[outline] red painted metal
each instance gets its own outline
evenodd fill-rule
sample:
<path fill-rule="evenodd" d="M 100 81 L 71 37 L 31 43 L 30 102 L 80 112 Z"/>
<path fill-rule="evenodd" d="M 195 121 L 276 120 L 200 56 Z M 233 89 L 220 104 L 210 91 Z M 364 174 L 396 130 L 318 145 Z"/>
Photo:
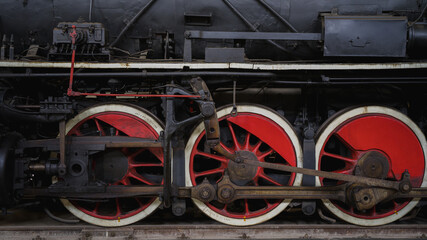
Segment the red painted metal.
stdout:
<path fill-rule="evenodd" d="M 417 137 L 409 127 L 399 120 L 390 116 L 381 114 L 366 114 L 351 119 L 345 122 L 335 129 L 328 137 L 320 153 L 320 159 L 318 167 L 322 170 L 322 161 L 325 157 L 329 157 L 345 163 L 343 168 L 334 170 L 334 172 L 352 174 L 359 158 L 368 151 L 379 151 L 388 157 L 390 168 L 387 178 L 391 179 L 400 180 L 403 172 L 407 169 L 410 174 L 413 187 L 420 187 L 423 178 L 425 166 L 423 149 L 419 142 Z M 390 204 L 377 207 L 369 211 L 363 213 L 356 210 L 352 207 L 338 202 L 332 202 L 344 212 L 355 217 L 369 219 L 379 219 L 394 214 L 407 205 L 410 201 L 402 202 L 398 202 L 393 200 Z M 333 136 L 345 145 L 351 156 L 345 156 L 327 152 L 325 148 Z M 322 177 L 321 181 L 323 185 Z"/>
<path fill-rule="evenodd" d="M 110 94 L 90 93 L 85 93 L 72 91 L 68 93 L 68 96 L 89 96 L 108 97 L 145 97 L 149 98 L 154 97 L 176 98 L 194 98 L 196 99 L 201 98 L 200 95 L 177 95 L 157 94 Z"/>
<path fill-rule="evenodd" d="M 289 137 L 286 133 L 279 125 L 275 124 L 266 124 L 272 122 L 265 117 L 248 113 L 242 113 L 237 117 L 233 118 L 229 118 L 228 121 L 237 125 L 260 139 L 268 145 L 278 153 L 292 166 L 296 166 L 296 159 L 294 147 Z"/>
<path fill-rule="evenodd" d="M 296 156 L 294 148 L 289 137 L 283 129 L 272 120 L 264 116 L 253 113 L 239 112 L 236 117 L 227 116 L 219 119 L 220 123 L 224 122 L 227 124 L 231 139 L 227 139 L 232 142 L 232 146 L 228 148 L 226 142 L 221 142 L 222 146 L 231 153 L 238 151 L 251 151 L 256 155 L 259 161 L 265 161 L 268 156 L 272 156 L 276 153 L 282 157 L 284 163 L 292 166 L 296 166 Z M 202 140 L 205 135 L 205 131 L 203 131 L 196 141 L 190 157 L 190 176 L 193 186 L 197 185 L 196 178 L 202 178 L 211 176 L 219 173 L 222 177 L 228 165 L 229 160 L 222 156 L 217 155 L 214 153 L 207 153 L 200 150 L 204 143 Z M 231 204 L 240 205 L 241 211 L 236 212 L 229 209 L 230 204 L 220 207 L 213 203 L 208 203 L 207 206 L 217 213 L 227 217 L 241 219 L 247 219 L 257 217 L 268 213 L 280 204 L 282 200 L 272 200 L 262 199 L 256 201 L 246 199 L 236 201 Z M 287 183 L 282 182 L 273 176 L 262 168 L 258 168 L 257 173 L 250 184 L 257 186 L 268 185 L 276 185 L 280 186 L 293 184 L 295 178 L 295 174 L 291 174 Z M 218 166 L 199 172 L 196 171 L 198 164 L 203 164 L 202 160 L 196 162 L 195 157 L 200 156 L 214 160 L 218 162 Z M 237 126 L 245 130 L 243 141 L 238 140 L 240 136 L 235 135 Z M 264 144 L 269 147 L 260 152 L 260 147 Z M 249 140 L 255 136 L 257 139 L 255 143 Z"/>
<path fill-rule="evenodd" d="M 110 128 L 114 128 L 113 135 L 120 135 L 148 139 L 157 140 L 159 136 L 155 130 L 145 121 L 132 115 L 120 112 L 103 112 L 91 116 L 83 120 L 77 124 L 69 131 L 68 135 L 83 135 L 88 126 L 93 128 L 92 134 L 103 135 L 111 132 Z M 124 148 L 120 150 L 128 158 L 128 170 L 124 177 L 112 185 L 163 185 L 163 179 L 161 183 L 149 179 L 143 176 L 144 170 L 148 168 L 161 168 L 163 173 L 164 162 L 163 164 L 163 154 L 162 149 L 156 148 L 145 148 L 134 150 Z M 155 198 L 130 198 L 120 199 L 116 198 L 106 202 L 100 202 L 90 206 L 78 201 L 72 201 L 73 205 L 83 212 L 93 217 L 103 219 L 110 220 L 125 219 L 139 213 L 152 204 Z M 140 155 L 144 155 L 144 159 L 140 160 Z M 121 208 L 126 205 L 126 209 Z M 110 212 L 104 210 L 108 208 Z"/>

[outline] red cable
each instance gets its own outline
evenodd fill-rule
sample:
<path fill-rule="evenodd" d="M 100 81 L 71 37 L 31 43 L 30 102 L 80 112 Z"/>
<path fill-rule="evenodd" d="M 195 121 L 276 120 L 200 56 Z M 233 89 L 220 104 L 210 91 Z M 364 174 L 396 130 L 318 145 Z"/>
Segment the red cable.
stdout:
<path fill-rule="evenodd" d="M 106 94 L 90 93 L 86 93 L 76 92 L 72 90 L 73 82 L 74 66 L 75 62 L 76 44 L 76 39 L 77 35 L 76 30 L 76 26 L 72 24 L 72 33 L 71 31 L 70 36 L 72 39 L 72 53 L 71 66 L 70 73 L 69 86 L 67 90 L 67 95 L 70 96 L 108 96 L 115 97 L 119 96 L 134 97 L 165 97 L 170 98 L 168 97 L 183 98 L 202 98 L 198 95 L 176 95 L 154 94 Z"/>
<path fill-rule="evenodd" d="M 201 98 L 200 95 L 176 95 L 156 94 L 111 94 L 91 93 L 86 93 L 76 92 L 72 91 L 72 95 L 68 95 L 71 96 L 108 96 L 115 97 L 119 96 L 136 97 L 165 97 L 170 98 L 168 97 L 181 98 Z"/>
<path fill-rule="evenodd" d="M 72 39 L 72 55 L 71 64 L 70 75 L 69 86 L 67 91 L 67 95 L 70 96 L 74 96 L 72 88 L 73 82 L 74 65 L 75 61 L 76 43 L 76 37 L 77 35 L 76 30 L 76 26 L 74 25 L 72 25 L 72 33 L 71 31 L 70 36 Z"/>

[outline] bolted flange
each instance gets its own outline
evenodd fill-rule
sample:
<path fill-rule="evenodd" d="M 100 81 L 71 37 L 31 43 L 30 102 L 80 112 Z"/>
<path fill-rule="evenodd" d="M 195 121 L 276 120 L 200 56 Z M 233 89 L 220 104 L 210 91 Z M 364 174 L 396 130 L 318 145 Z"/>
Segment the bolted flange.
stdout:
<path fill-rule="evenodd" d="M 234 201 L 235 193 L 235 189 L 233 188 L 233 184 L 231 181 L 227 171 L 226 171 L 222 179 L 218 184 L 218 189 L 217 193 L 218 195 L 217 197 L 219 202 L 224 203 L 229 203 L 233 201 Z"/>
<path fill-rule="evenodd" d="M 192 193 L 192 197 L 197 199 L 203 202 L 210 202 L 214 200 L 215 200 L 215 194 L 216 190 L 214 186 L 211 184 L 210 183 L 206 177 L 201 184 L 196 186 L 194 189 Z"/>

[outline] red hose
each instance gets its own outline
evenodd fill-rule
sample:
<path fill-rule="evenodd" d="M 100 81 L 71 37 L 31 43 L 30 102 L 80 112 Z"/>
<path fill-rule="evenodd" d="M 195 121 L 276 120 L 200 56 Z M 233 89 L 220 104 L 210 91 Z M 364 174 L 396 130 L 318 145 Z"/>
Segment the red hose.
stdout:
<path fill-rule="evenodd" d="M 73 82 L 74 65 L 75 61 L 76 43 L 76 39 L 77 35 L 76 30 L 76 26 L 74 25 L 72 25 L 72 33 L 71 31 L 70 36 L 72 39 L 72 55 L 71 64 L 70 75 L 69 86 L 67 91 L 67 95 L 70 96 L 74 96 L 72 88 Z"/>

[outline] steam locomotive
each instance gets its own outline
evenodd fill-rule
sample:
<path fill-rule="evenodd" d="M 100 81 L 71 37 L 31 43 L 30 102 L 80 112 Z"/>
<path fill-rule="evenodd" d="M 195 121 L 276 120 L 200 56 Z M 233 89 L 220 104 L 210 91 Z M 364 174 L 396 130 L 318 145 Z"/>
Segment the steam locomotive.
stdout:
<path fill-rule="evenodd" d="M 73 1 L 3 0 L 0 4 L 0 205 L 4 212 L 43 199 L 58 199 L 76 217 L 95 225 L 113 227 L 136 223 L 161 207 L 170 208 L 176 217 L 184 214 L 190 199 L 201 212 L 221 223 L 238 226 L 249 226 L 267 221 L 286 209 L 299 208 L 306 215 L 328 215 L 356 225 L 375 226 L 391 223 L 406 215 L 415 216 L 424 205 L 427 194 L 427 144 L 425 136 L 427 129 L 427 107 L 423 99 L 427 98 L 427 22 L 424 18 L 427 4 L 420 0 L 219 0 L 212 1 L 166 0 L 77 0 Z"/>

